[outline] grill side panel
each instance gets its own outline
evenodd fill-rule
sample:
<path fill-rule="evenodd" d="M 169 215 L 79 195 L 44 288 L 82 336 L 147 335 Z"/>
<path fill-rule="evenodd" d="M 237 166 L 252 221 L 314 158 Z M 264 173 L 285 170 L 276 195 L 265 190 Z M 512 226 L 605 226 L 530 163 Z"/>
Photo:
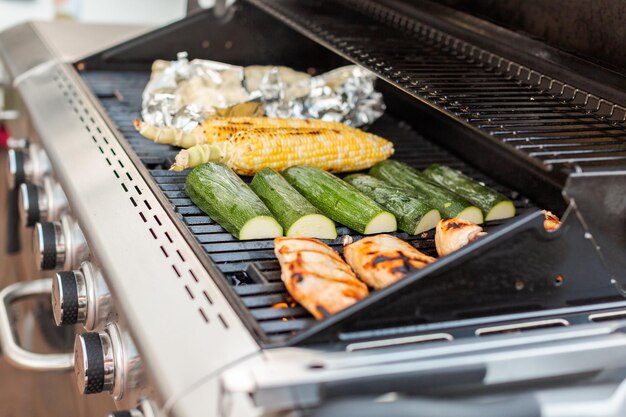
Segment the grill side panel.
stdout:
<path fill-rule="evenodd" d="M 91 102 L 90 95 L 81 89 L 82 83 L 71 66 L 53 62 L 17 83 L 17 87 L 31 116 L 32 124 L 48 154 L 58 180 L 63 186 L 72 210 L 89 244 L 92 260 L 101 267 L 118 311 L 128 325 L 153 383 L 163 401 L 179 395 L 199 380 L 231 362 L 258 351 L 258 346 L 170 219 L 105 121 Z M 181 346 L 185 346 L 186 355 L 180 356 Z M 223 345 L 214 345 L 216 339 L 223 340 Z M 204 294 L 210 295 L 212 304 L 205 299 Z"/>

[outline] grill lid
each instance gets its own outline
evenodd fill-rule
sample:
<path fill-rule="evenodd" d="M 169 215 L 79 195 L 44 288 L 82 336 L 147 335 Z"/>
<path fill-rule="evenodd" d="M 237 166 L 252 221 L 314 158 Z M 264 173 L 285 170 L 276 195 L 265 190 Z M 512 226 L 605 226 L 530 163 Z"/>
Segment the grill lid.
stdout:
<path fill-rule="evenodd" d="M 427 102 L 442 111 L 462 120 L 491 139 L 506 144 L 508 149 L 528 157 L 528 161 L 556 175 L 587 168 L 626 164 L 626 109 L 577 88 L 572 87 L 522 65 L 494 54 L 384 5 L 380 2 L 355 0 L 335 1 L 332 7 L 327 4 L 286 0 L 272 1 L 252 0 L 257 4 L 296 29 L 304 32 L 350 60 L 371 69 L 383 78 L 420 100 Z"/>

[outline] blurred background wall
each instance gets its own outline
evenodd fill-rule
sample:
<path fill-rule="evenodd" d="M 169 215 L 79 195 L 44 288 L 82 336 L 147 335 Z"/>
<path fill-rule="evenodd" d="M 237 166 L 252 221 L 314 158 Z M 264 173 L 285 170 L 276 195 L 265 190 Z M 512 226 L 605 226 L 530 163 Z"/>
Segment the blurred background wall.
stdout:
<path fill-rule="evenodd" d="M 83 22 L 150 25 L 158 25 L 178 19 L 185 15 L 187 7 L 187 0 L 0 0 L 0 31 L 8 27 L 27 20 L 40 20 L 69 19 Z"/>

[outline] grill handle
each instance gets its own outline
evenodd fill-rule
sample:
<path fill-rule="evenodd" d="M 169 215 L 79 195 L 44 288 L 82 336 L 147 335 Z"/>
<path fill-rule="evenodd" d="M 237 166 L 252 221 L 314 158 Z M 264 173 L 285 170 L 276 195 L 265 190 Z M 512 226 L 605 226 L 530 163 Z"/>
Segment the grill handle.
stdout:
<path fill-rule="evenodd" d="M 8 362 L 18 368 L 35 371 L 64 371 L 73 369 L 74 362 L 73 353 L 63 354 L 42 354 L 29 351 L 21 347 L 18 343 L 15 336 L 16 332 L 12 325 L 9 314 L 9 309 L 12 303 L 24 298 L 39 295 L 50 295 L 52 286 L 52 280 L 48 278 L 33 281 L 16 283 L 7 287 L 0 292 L 0 347 Z"/>
<path fill-rule="evenodd" d="M 474 386 L 482 383 L 487 372 L 486 366 L 482 364 L 453 367 L 449 369 L 439 369 L 428 372 L 420 372 L 414 373 L 410 371 L 400 374 L 387 374 L 381 373 L 369 376 L 335 381 L 328 381 L 322 386 L 320 394 L 327 401 L 352 397 L 375 395 L 381 395 L 387 392 L 418 393 L 436 386 L 440 389 L 444 387 L 455 388 Z"/>

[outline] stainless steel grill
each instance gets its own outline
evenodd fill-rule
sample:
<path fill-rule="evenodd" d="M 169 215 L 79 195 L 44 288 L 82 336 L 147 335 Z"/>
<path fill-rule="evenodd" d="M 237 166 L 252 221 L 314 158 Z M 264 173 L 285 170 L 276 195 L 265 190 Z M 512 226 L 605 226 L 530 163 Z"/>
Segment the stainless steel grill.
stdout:
<path fill-rule="evenodd" d="M 55 179 L 66 194 L 68 212 L 62 223 L 89 245 L 90 254 L 68 245 L 64 252 L 91 262 L 63 275 L 62 287 L 72 287 L 73 279 L 80 276 L 80 294 L 97 293 L 100 304 L 87 301 L 85 329 L 100 331 L 77 339 L 78 370 L 83 387 L 108 387 L 122 408 L 133 407 L 141 396 L 149 396 L 168 414 L 187 417 L 196 415 L 247 416 L 294 408 L 306 414 L 326 401 L 358 395 L 376 396 L 390 390 L 442 394 L 448 388 L 480 388 L 545 379 L 568 381 L 596 374 L 624 355 L 625 340 L 616 319 L 624 318 L 624 280 L 626 232 L 618 227 L 626 220 L 626 209 L 619 198 L 626 193 L 626 114 L 620 92 L 570 68 L 532 54 L 501 46 L 512 36 L 481 23 L 476 31 L 462 25 L 459 15 L 429 2 L 351 0 L 322 2 L 303 0 L 242 0 L 218 16 L 206 10 L 164 28 L 70 63 L 62 62 L 33 29 L 18 28 L 0 37 L 0 55 L 5 59 L 36 133 L 31 140 L 45 149 Z M 141 96 L 153 60 L 173 58 L 184 49 L 192 56 L 239 64 L 279 64 L 321 72 L 353 61 L 377 73 L 388 111 L 369 129 L 395 142 L 396 158 L 421 169 L 434 162 L 449 164 L 514 199 L 519 215 L 507 221 L 485 225 L 489 235 L 320 322 L 291 300 L 282 283 L 271 240 L 237 241 L 195 206 L 184 192 L 185 174 L 167 171 L 178 150 L 140 138 L 131 121 L 140 116 Z M 556 233 L 546 233 L 539 208 L 547 208 L 563 216 L 563 225 Z M 417 236 L 396 234 L 430 255 L 434 253 L 433 232 Z M 37 60 L 24 60 L 14 40 L 24 37 L 39 46 Z M 94 356 L 111 365 L 100 375 L 89 362 Z M 74 298 L 65 293 L 56 299 L 55 307 Z M 341 252 L 340 239 L 329 244 Z M 343 226 L 337 232 L 357 236 Z"/>
<path fill-rule="evenodd" d="M 280 279 L 280 268 L 274 256 L 272 240 L 239 241 L 203 213 L 184 193 L 184 184 L 187 172 L 177 173 L 162 169 L 170 165 L 178 149 L 153 143 L 140 136 L 132 124 L 133 119 L 140 117 L 142 91 L 148 78 L 147 73 L 86 71 L 81 74 L 143 163 L 173 208 L 207 254 L 223 274 L 223 279 L 231 285 L 258 326 L 264 342 L 280 342 L 315 322 L 310 314 L 291 300 Z M 397 158 L 422 170 L 435 162 L 452 166 L 485 183 L 515 200 L 518 215 L 522 215 L 532 207 L 527 199 L 499 185 L 438 146 L 427 140 L 405 123 L 387 115 L 371 126 L 371 131 L 394 141 Z M 420 236 L 411 236 L 405 233 L 394 233 L 431 256 L 436 256 L 433 231 Z M 341 251 L 341 235 L 359 236 L 344 226 L 337 230 L 340 237 L 330 243 L 336 250 Z M 502 222 L 493 222 L 486 227 L 487 232 L 497 227 Z M 275 308 L 278 303 L 285 303 L 288 308 Z"/>
<path fill-rule="evenodd" d="M 590 158 L 608 168 L 606 152 L 614 162 L 621 158 L 621 123 L 607 118 L 601 105 L 595 111 L 579 104 L 579 89 L 569 101 L 565 97 L 567 86 L 512 62 L 471 45 L 417 20 L 374 2 L 336 2 L 331 9 L 316 2 L 285 1 L 266 3 L 258 0 L 252 2 L 333 51 L 374 71 L 396 88 L 381 84 L 391 111 L 372 127 L 373 131 L 394 140 L 399 158 L 421 169 L 434 162 L 447 163 L 515 198 L 521 216 L 530 206 L 528 200 L 504 188 L 419 134 L 411 126 L 424 131 L 465 157 L 470 155 L 473 163 L 500 179 L 510 172 L 509 161 L 524 165 L 527 177 L 515 172 L 517 179 L 504 181 L 527 189 L 532 198 L 545 207 L 561 212 L 565 209 L 560 193 L 569 172 L 592 166 Z M 312 320 L 304 310 L 292 304 L 281 283 L 271 241 L 238 242 L 201 212 L 184 194 L 184 175 L 163 171 L 171 162 L 177 150 L 145 142 L 132 128 L 132 119 L 139 117 L 141 90 L 148 78 L 148 73 L 87 70 L 81 73 L 150 173 L 164 196 L 202 251 L 218 268 L 235 304 L 249 327 L 264 344 L 296 343 L 308 336 L 294 337 L 299 331 L 311 335 Z M 473 318 L 508 313 L 526 313 L 547 308 L 551 302 L 519 300 L 507 306 L 491 303 L 487 309 L 468 305 L 438 318 L 415 317 L 411 320 L 393 320 L 396 311 L 368 328 L 378 331 L 386 327 L 408 326 L 464 318 Z M 409 94 L 415 102 L 424 103 L 463 124 L 465 129 L 475 129 L 488 146 L 475 150 L 475 143 L 454 135 L 433 134 L 403 108 L 399 90 Z M 433 251 L 432 234 L 414 238 L 398 234 L 429 254 Z M 97 58 L 81 63 L 88 68 L 108 66 Z M 610 291 L 595 300 L 611 301 L 620 299 Z M 355 332 L 365 338 L 369 336 L 362 325 Z M 612 107 L 611 116 L 619 116 L 619 107 Z M 272 308 L 279 303 L 287 303 L 288 309 Z M 556 85 L 563 86 L 560 95 L 553 92 Z M 351 234 L 347 228 L 341 228 L 339 234 Z M 341 251 L 338 238 L 332 245 Z M 497 224 L 487 227 L 490 231 L 499 229 Z M 492 161 L 499 156 L 506 162 Z M 590 105 L 588 93 L 584 105 Z M 551 88 L 544 88 L 547 79 Z M 478 155 L 484 148 L 486 155 Z"/>

